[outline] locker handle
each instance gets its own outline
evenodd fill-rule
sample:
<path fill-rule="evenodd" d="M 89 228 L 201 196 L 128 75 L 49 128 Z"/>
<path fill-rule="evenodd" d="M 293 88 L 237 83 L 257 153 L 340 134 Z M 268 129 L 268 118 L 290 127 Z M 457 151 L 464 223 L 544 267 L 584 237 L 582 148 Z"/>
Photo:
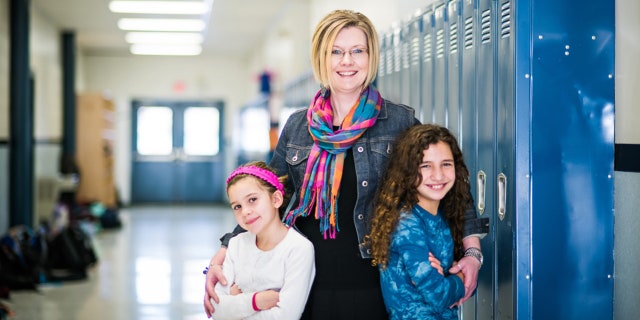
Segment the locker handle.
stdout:
<path fill-rule="evenodd" d="M 503 221 L 505 217 L 506 213 L 506 190 L 507 180 L 506 175 L 502 174 L 501 172 L 498 176 L 498 217 L 500 221 Z"/>
<path fill-rule="evenodd" d="M 484 214 L 485 208 L 485 195 L 486 179 L 486 175 L 484 171 L 480 170 L 477 175 L 477 190 L 478 194 L 477 199 L 477 207 L 480 215 Z"/>

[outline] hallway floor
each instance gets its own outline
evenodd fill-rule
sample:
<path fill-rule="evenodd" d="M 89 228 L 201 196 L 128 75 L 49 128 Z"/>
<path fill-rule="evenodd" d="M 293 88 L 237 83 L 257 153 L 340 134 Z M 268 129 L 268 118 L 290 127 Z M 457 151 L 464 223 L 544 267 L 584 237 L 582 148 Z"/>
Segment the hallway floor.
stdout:
<path fill-rule="evenodd" d="M 204 289 L 204 276 L 202 272 L 211 257 L 219 247 L 219 236 L 232 230 L 237 223 L 227 206 L 146 206 L 120 209 L 123 226 L 120 230 L 97 231 L 92 237 L 99 263 L 90 269 L 88 279 L 61 283 L 50 283 L 40 286 L 39 291 L 11 291 L 11 300 L 5 302 L 17 313 L 9 320 L 115 320 L 186 320 L 207 319 L 202 304 Z"/>

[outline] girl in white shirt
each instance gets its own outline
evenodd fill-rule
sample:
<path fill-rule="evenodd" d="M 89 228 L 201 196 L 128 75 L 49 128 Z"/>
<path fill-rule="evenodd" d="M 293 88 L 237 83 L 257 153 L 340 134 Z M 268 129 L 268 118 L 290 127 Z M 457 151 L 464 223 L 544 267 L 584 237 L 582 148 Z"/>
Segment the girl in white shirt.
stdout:
<path fill-rule="evenodd" d="M 299 319 L 303 311 L 315 274 L 314 251 L 312 243 L 298 232 L 282 223 L 279 214 L 279 209 L 284 203 L 284 177 L 278 178 L 272 169 L 263 162 L 252 162 L 235 169 L 227 179 L 227 193 L 232 210 L 239 225 L 248 231 L 231 239 L 226 252 L 226 258 L 222 266 L 212 265 L 206 269 L 221 267 L 229 285 L 223 286 L 218 282 L 215 288 L 220 300 L 218 305 L 211 299 L 216 311 L 213 315 L 213 319 Z"/>

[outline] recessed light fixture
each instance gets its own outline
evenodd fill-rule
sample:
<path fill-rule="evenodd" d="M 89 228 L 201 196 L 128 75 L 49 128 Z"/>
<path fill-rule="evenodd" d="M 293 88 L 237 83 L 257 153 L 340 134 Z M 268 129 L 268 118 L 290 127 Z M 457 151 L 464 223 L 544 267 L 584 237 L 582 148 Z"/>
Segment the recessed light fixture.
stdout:
<path fill-rule="evenodd" d="M 203 48 L 199 45 L 159 45 L 137 44 L 133 44 L 130 48 L 131 53 L 138 55 L 173 55 L 190 56 L 199 55 Z"/>
<path fill-rule="evenodd" d="M 123 30 L 140 31 L 184 31 L 199 32 L 205 29 L 205 22 L 197 19 L 163 19 L 141 18 L 123 18 L 118 21 L 118 27 Z"/>
<path fill-rule="evenodd" d="M 176 14 L 199 15 L 205 14 L 208 10 L 208 5 L 203 1 L 124 1 L 114 0 L 109 3 L 109 8 L 112 12 L 121 13 L 132 13 L 155 14 Z"/>
<path fill-rule="evenodd" d="M 129 43 L 163 44 L 201 44 L 203 41 L 203 36 L 199 33 L 168 32 L 128 32 L 125 36 L 125 40 Z"/>

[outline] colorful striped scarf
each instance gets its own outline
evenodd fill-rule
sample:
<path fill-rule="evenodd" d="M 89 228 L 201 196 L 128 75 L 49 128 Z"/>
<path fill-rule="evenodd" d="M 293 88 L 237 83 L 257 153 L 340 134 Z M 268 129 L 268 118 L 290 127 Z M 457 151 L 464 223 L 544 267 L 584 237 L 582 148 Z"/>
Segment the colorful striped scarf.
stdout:
<path fill-rule="evenodd" d="M 309 124 L 309 131 L 314 142 L 308 158 L 304 178 L 300 192 L 301 202 L 297 208 L 289 212 L 285 218 L 285 223 L 290 226 L 294 225 L 296 217 L 306 217 L 315 206 L 315 218 L 320 221 L 320 231 L 326 240 L 328 234 L 331 239 L 334 239 L 339 229 L 337 222 L 338 213 L 337 202 L 342 175 L 345 153 L 366 130 L 374 125 L 381 109 L 382 99 L 378 91 L 370 86 L 363 91 L 358 102 L 351 109 L 339 129 L 333 131 L 333 111 L 329 97 L 329 92 L 322 89 L 317 93 L 308 110 L 307 117 Z"/>

